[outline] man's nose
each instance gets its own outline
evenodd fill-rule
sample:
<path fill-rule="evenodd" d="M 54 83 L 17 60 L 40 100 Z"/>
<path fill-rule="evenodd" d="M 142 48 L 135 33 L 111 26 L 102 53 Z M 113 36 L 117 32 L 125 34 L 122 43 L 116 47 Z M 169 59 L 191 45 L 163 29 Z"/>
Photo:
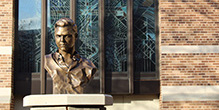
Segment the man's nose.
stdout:
<path fill-rule="evenodd" d="M 64 41 L 64 36 L 61 36 L 60 39 L 60 41 Z"/>

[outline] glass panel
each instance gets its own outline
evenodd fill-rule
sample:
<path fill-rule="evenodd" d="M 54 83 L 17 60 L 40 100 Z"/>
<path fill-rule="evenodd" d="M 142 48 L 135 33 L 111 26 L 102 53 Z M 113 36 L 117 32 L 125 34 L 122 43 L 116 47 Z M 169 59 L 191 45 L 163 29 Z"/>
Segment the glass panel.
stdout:
<path fill-rule="evenodd" d="M 19 4 L 18 27 L 18 38 L 16 38 L 17 45 L 16 46 L 15 66 L 16 72 L 18 72 L 20 76 L 24 78 L 27 76 L 29 76 L 31 72 L 39 72 L 40 70 L 40 49 L 41 27 L 41 0 L 19 0 Z M 24 76 L 21 75 L 25 75 L 25 77 Z"/>
<path fill-rule="evenodd" d="M 48 34 L 49 38 L 48 36 L 49 44 L 49 53 L 54 52 L 57 50 L 57 46 L 56 46 L 54 38 L 54 26 L 57 20 L 59 20 L 61 18 L 69 18 L 70 16 L 70 0 L 48 0 L 49 4 L 48 2 Z"/>
<path fill-rule="evenodd" d="M 99 57 L 98 52 L 99 54 L 99 43 L 98 30 L 99 32 L 98 23 L 98 0 L 77 0 L 77 11 L 76 22 L 78 29 L 78 35 L 77 46 L 76 48 L 79 53 L 84 57 L 90 60 L 98 67 Z"/>
<path fill-rule="evenodd" d="M 105 33 L 104 31 L 105 37 L 105 41 L 106 53 L 105 51 L 106 57 L 106 71 L 109 72 L 123 72 L 127 71 L 127 5 L 126 1 L 128 0 L 106 0 L 105 3 L 105 29 L 104 27 Z"/>
<path fill-rule="evenodd" d="M 150 72 L 155 71 L 155 44 L 156 40 L 155 29 L 155 13 L 154 0 L 134 0 L 134 25 L 134 34 L 133 32 L 134 38 L 134 56 L 135 68 L 135 72 Z"/>

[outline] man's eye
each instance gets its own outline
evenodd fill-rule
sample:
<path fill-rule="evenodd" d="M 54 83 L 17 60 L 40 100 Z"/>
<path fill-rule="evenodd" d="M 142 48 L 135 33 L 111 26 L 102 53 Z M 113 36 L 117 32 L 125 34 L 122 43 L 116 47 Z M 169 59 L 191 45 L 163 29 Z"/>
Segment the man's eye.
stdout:
<path fill-rule="evenodd" d="M 60 35 L 56 35 L 56 37 L 62 37 Z"/>
<path fill-rule="evenodd" d="M 67 37 L 72 37 L 72 35 L 67 35 Z"/>

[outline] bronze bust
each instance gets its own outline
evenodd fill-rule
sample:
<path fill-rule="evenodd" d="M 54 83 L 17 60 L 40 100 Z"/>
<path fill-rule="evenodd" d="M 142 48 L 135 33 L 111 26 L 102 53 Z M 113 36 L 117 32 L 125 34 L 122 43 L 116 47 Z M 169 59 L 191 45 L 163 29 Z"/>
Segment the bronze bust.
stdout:
<path fill-rule="evenodd" d="M 57 52 L 49 54 L 45 56 L 45 68 L 50 75 L 53 81 L 53 94 L 79 94 L 83 93 L 83 89 L 87 83 L 91 80 L 97 69 L 93 63 L 85 58 L 81 57 L 75 50 L 75 44 L 77 37 L 77 27 L 73 20 L 72 20 L 68 18 L 62 18 L 57 21 L 55 25 L 55 41 L 58 48 Z"/>

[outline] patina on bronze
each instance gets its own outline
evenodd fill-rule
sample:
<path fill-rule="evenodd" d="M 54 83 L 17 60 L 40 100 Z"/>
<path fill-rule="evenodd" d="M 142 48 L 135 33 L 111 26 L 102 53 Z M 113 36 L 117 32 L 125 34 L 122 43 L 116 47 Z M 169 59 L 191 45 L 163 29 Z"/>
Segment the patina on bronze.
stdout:
<path fill-rule="evenodd" d="M 50 75 L 53 81 L 53 94 L 79 94 L 83 93 L 83 89 L 87 83 L 91 80 L 97 69 L 93 63 L 85 58 L 81 57 L 75 50 L 75 44 L 77 37 L 77 27 L 73 20 L 72 20 L 68 18 L 62 18 L 57 21 L 55 25 L 55 41 L 58 48 L 57 52 L 49 54 L 45 56 L 45 68 Z"/>

